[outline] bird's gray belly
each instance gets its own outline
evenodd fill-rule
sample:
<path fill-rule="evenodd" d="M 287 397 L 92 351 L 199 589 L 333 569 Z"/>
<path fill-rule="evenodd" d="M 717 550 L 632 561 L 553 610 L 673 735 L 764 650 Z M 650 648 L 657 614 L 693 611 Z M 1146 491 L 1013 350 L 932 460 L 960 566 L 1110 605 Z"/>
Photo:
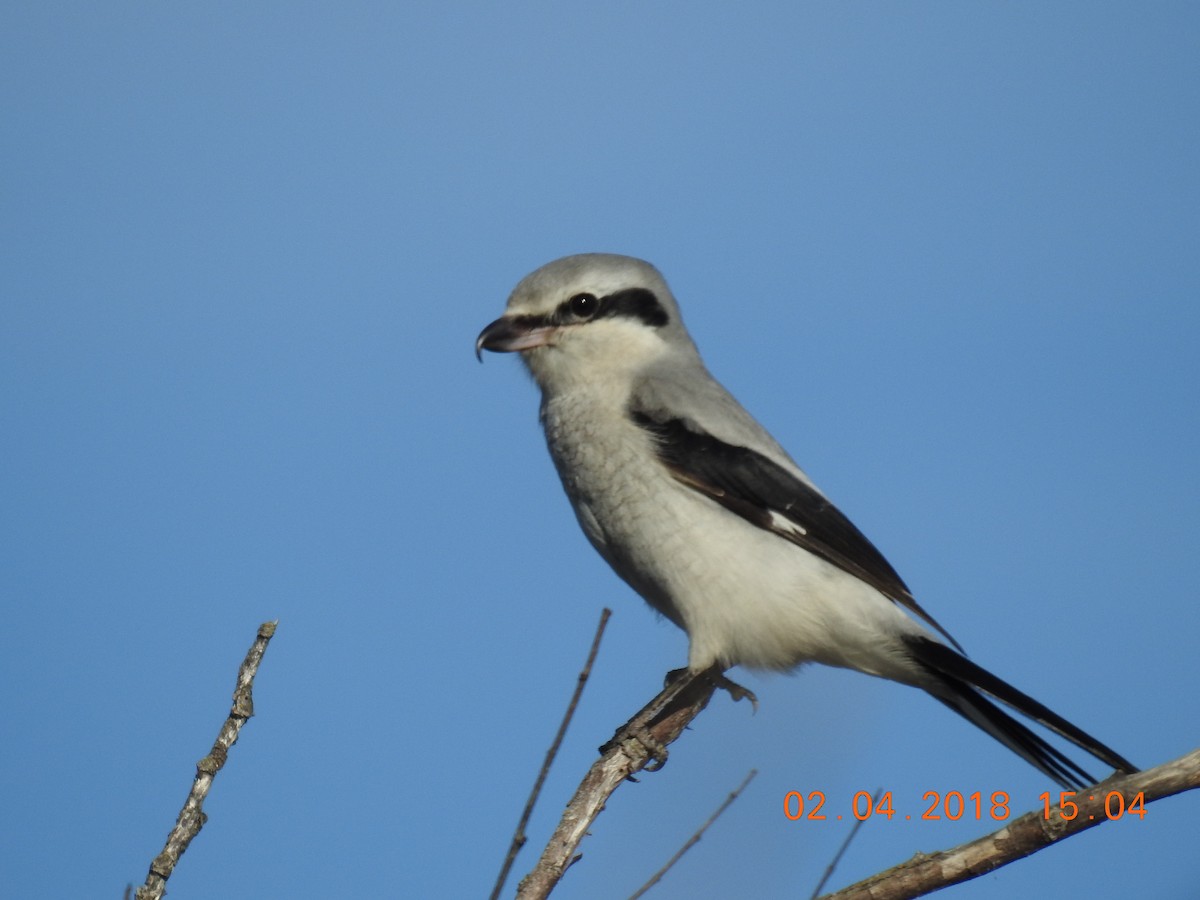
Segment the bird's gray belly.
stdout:
<path fill-rule="evenodd" d="M 627 420 L 612 421 L 604 428 L 566 430 L 547 417 L 546 430 L 550 452 L 579 523 L 591 543 L 616 572 L 656 610 L 681 627 L 686 627 L 673 594 L 674 570 L 687 565 L 689 553 L 689 523 L 678 508 L 679 488 L 655 459 L 644 434 Z"/>

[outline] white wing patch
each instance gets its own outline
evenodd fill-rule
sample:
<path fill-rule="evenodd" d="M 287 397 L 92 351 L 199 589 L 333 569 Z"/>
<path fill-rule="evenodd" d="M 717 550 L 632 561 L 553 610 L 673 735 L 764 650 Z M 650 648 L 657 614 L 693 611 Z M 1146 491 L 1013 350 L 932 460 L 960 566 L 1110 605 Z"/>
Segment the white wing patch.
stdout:
<path fill-rule="evenodd" d="M 790 535 L 796 537 L 803 537 L 808 534 L 807 530 L 791 519 L 775 510 L 768 510 L 770 517 L 772 530 L 785 535 Z"/>

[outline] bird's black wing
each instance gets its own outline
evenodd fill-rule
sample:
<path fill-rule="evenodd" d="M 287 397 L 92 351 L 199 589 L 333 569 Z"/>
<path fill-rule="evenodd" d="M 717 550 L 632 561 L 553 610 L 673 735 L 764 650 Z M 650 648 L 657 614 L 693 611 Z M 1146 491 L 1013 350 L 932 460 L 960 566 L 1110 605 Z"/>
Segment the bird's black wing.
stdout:
<path fill-rule="evenodd" d="M 653 436 L 658 458 L 676 480 L 704 494 L 756 526 L 772 532 L 853 575 L 916 614 L 958 647 L 953 638 L 916 602 L 909 588 L 873 544 L 831 503 L 809 484 L 757 451 L 721 441 L 691 421 L 632 408 L 629 415 L 636 424 Z"/>

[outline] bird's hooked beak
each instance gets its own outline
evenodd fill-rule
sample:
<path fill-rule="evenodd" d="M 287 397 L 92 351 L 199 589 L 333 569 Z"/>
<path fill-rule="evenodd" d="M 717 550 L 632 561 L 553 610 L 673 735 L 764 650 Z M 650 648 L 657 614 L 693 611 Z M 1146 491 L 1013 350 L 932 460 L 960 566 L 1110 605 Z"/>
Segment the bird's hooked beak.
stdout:
<path fill-rule="evenodd" d="M 549 343 L 556 327 L 539 322 L 528 316 L 506 316 L 493 321 L 482 330 L 475 343 L 476 357 L 482 362 L 482 351 L 487 350 L 495 352 L 513 352 L 529 350 Z"/>

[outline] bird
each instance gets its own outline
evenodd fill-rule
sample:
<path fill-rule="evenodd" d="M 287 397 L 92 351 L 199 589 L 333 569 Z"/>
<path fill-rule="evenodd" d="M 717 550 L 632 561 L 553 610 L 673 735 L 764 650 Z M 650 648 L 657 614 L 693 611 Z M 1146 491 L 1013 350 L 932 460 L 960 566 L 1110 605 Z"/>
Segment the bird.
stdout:
<path fill-rule="evenodd" d="M 721 672 L 738 665 L 752 670 L 793 671 L 810 662 L 845 668 L 922 689 L 1015 752 L 1060 786 L 1077 789 L 1096 781 L 1077 763 L 996 703 L 1002 704 L 1047 728 L 1120 773 L 1137 772 L 1131 763 L 1095 738 L 968 658 L 964 650 L 922 606 L 886 558 L 822 492 L 764 427 L 710 374 L 681 318 L 679 306 L 661 272 L 643 259 L 608 253 L 584 253 L 557 259 L 528 274 L 512 291 L 503 314 L 479 333 L 474 351 L 516 352 L 541 392 L 540 419 L 551 458 L 583 533 L 608 565 L 657 612 L 685 631 L 688 639 L 687 673 Z"/>

